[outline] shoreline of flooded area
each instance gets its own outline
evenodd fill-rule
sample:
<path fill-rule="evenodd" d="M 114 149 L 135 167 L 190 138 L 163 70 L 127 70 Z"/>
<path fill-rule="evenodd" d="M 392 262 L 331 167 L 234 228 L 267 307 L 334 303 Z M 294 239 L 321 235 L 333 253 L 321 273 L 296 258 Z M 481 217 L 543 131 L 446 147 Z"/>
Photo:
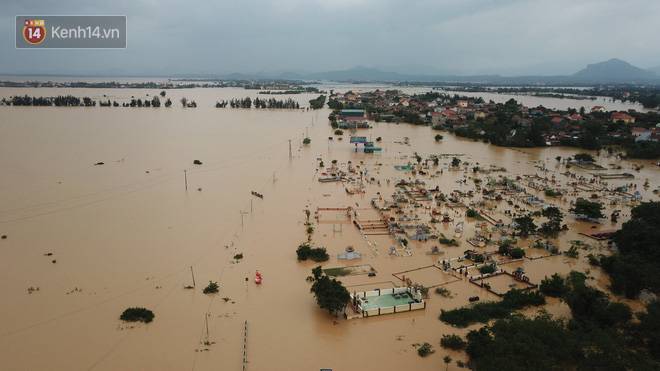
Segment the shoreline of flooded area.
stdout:
<path fill-rule="evenodd" d="M 338 370 L 439 369 L 444 355 L 466 360 L 463 354 L 441 348 L 438 343 L 443 334 L 464 334 L 480 325 L 458 330 L 438 320 L 439 311 L 467 305 L 469 297 L 478 296 L 482 302 L 500 298 L 466 279 L 439 271 L 419 271 L 411 277 L 429 286 L 444 285 L 453 295 L 445 298 L 430 291 L 425 310 L 348 320 L 333 318 L 317 307 L 306 280 L 316 263 L 296 261 L 296 247 L 306 239 L 304 209 L 353 207 L 367 220 L 375 218 L 370 201 L 379 196 L 390 201 L 399 180 L 423 179 L 425 188 L 438 187 L 443 193 L 474 190 L 474 178 L 521 177 L 520 183 L 531 192 L 528 175 L 538 175 L 540 184 L 555 179 L 558 187 L 570 188 L 565 165 L 554 159 L 590 151 L 561 147 L 512 149 L 462 139 L 449 134 L 437 144 L 430 127 L 401 124 L 371 123 L 374 128 L 357 132 L 370 138 L 382 137 L 382 154 L 356 153 L 347 132 L 340 141 L 328 123 L 329 109 L 313 111 L 214 109 L 215 100 L 258 95 L 253 90 L 229 89 L 167 90 L 175 104 L 183 95 L 199 102 L 198 109 L 100 108 L 0 107 L 0 234 L 8 237 L 0 242 L 0 289 L 5 294 L 0 309 L 0 354 L 4 369 L 180 370 L 239 369 L 243 366 L 243 342 L 247 344 L 247 370 L 303 370 L 327 368 Z M 331 259 L 321 265 L 325 268 L 368 264 L 377 271 L 375 278 L 364 274 L 339 277 L 351 290 L 360 291 L 404 285 L 396 273 L 433 265 L 462 255 L 480 222 L 443 207 L 439 212 L 451 216 L 453 224 L 439 223 L 437 231 L 453 236 L 457 222 L 465 223 L 459 246 L 446 246 L 430 241 L 410 241 L 411 256 L 388 254 L 395 242 L 389 234 L 366 236 L 351 223 L 339 224 L 337 212 L 326 215 L 326 223 L 314 222 L 313 244 L 326 247 Z M 564 211 L 569 230 L 552 241 L 565 251 L 575 239 L 590 244 L 576 259 L 563 255 L 501 263 L 507 272 L 522 267 L 533 284 L 556 272 L 589 271 L 591 284 L 606 291 L 609 278 L 586 262 L 587 252 L 607 252 L 606 243 L 590 239 L 578 233 L 618 229 L 630 216 L 628 204 L 606 204 L 606 215 L 620 207 L 622 216 L 615 224 L 605 218 L 598 226 L 578 221 L 566 211 L 576 194 L 554 202 Z M 645 189 L 642 183 L 660 184 L 660 173 L 652 161 L 622 161 L 603 153 L 596 159 L 603 167 L 613 162 L 635 178 L 607 180 L 608 187 L 633 183 L 644 201 L 659 199 L 653 188 Z M 368 171 L 357 192 L 349 195 L 343 183 L 322 183 L 317 180 L 334 159 L 343 171 L 352 165 Z M 444 156 L 436 167 L 424 168 L 427 176 L 394 169 L 396 165 L 415 164 L 414 151 L 425 159 L 434 154 L 463 154 L 461 168 L 451 168 L 452 156 Z M 127 325 L 118 320 L 122 310 L 141 305 L 156 313 L 152 324 Z M 71 93 L 71 89 L 0 89 L 2 97 L 17 94 L 47 95 Z M 544 307 L 554 316 L 571 316 L 568 306 L 552 298 Z M 122 99 L 159 93 L 155 90 L 122 90 L 111 93 Z M 430 342 L 437 352 L 420 359 L 413 344 Z M 507 206 L 489 204 L 488 215 L 507 220 Z M 470 169 L 478 163 L 481 168 L 505 167 L 506 173 L 476 174 Z M 357 261 L 337 259 L 350 245 L 363 256 Z M 220 293 L 206 296 L 201 291 L 212 280 L 220 284 Z M 279 95 L 307 104 L 316 94 Z M 504 276 L 492 280 L 494 290 L 504 290 L 510 285 Z M 408 213 L 430 219 L 433 210 L 424 206 Z M 88 89 L 79 94 L 102 98 L 109 91 Z M 574 167 L 570 171 L 589 180 L 592 172 Z M 256 270 L 264 274 L 261 286 L 253 283 Z M 604 194 L 594 190 L 575 190 L 579 195 Z M 444 255 L 426 254 L 436 244 Z M 519 244 L 534 253 L 531 239 Z M 524 209 L 533 208 L 520 200 L 513 203 Z M 191 266 L 194 272 L 195 289 L 183 288 L 192 284 Z M 305 135 L 312 139 L 310 145 L 301 144 Z M 538 308 L 528 308 L 523 313 L 534 314 Z M 40 289 L 28 294 L 28 286 Z M 247 341 L 243 329 L 248 322 Z M 637 302 L 625 301 L 637 309 Z"/>

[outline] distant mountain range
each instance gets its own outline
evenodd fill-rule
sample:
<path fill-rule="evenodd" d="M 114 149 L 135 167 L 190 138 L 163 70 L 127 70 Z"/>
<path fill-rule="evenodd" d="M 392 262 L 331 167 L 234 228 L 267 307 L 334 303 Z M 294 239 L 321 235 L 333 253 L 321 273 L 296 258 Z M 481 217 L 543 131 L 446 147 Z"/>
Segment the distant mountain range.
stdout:
<path fill-rule="evenodd" d="M 606 83 L 648 83 L 660 85 L 660 67 L 646 70 L 632 65 L 620 59 L 610 59 L 610 60 L 598 63 L 590 64 L 583 69 L 571 75 L 543 76 L 512 76 L 490 75 L 450 75 L 417 73 L 412 70 L 405 72 L 395 72 L 374 68 L 360 66 L 348 69 L 304 74 L 294 73 L 269 74 L 265 73 L 255 74 L 232 74 L 220 76 L 226 79 L 263 79 L 316 80 L 325 80 L 341 82 L 394 82 L 465 83 L 514 84 L 583 84 Z"/>
<path fill-rule="evenodd" d="M 290 80 L 329 81 L 353 83 L 360 82 L 368 82 L 395 83 L 400 82 L 423 83 L 443 83 L 447 84 L 476 83 L 499 85 L 532 85 L 536 84 L 555 85 L 573 85 L 614 84 L 650 84 L 660 86 L 660 66 L 644 69 L 632 65 L 625 61 L 618 59 L 612 59 L 602 62 L 590 64 L 574 74 L 549 76 L 543 75 L 506 76 L 495 74 L 473 75 L 465 75 L 448 72 L 424 65 L 412 65 L 381 67 L 373 67 L 357 66 L 349 69 L 319 72 L 271 72 L 216 74 L 210 73 L 165 75 L 123 74 L 117 71 L 108 71 L 103 74 L 98 73 L 90 75 L 33 74 L 40 77 L 48 76 L 131 77 L 166 77 L 182 79 L 218 80 Z M 23 76 L 33 76 L 29 74 Z"/>

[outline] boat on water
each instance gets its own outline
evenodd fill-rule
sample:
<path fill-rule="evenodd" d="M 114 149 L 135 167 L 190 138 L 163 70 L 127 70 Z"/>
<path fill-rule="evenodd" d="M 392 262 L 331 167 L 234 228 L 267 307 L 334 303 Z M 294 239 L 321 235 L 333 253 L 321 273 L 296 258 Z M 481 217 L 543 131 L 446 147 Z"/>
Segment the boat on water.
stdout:
<path fill-rule="evenodd" d="M 261 273 L 258 271 L 256 271 L 255 278 L 255 283 L 257 284 L 261 284 L 262 282 L 262 278 L 263 280 Z"/>

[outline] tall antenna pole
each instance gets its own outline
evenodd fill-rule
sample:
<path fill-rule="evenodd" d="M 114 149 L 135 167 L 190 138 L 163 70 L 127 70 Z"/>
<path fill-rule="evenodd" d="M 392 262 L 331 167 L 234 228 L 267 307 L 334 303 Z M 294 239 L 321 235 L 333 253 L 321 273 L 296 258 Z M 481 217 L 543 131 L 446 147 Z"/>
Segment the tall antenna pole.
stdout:
<path fill-rule="evenodd" d="M 184 169 L 184 173 L 185 187 L 186 192 L 188 189 L 187 174 L 187 170 Z"/>
<path fill-rule="evenodd" d="M 289 159 L 293 158 L 292 157 L 292 150 L 291 145 L 291 141 L 290 139 L 288 140 L 289 144 Z"/>

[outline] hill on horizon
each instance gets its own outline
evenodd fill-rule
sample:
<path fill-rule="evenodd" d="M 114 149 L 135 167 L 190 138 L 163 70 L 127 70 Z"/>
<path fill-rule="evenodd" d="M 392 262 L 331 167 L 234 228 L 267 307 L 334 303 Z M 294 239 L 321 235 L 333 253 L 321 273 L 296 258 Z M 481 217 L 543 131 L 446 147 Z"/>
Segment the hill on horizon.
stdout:
<path fill-rule="evenodd" d="M 580 81 L 616 82 L 637 82 L 658 79 L 659 77 L 655 72 L 634 66 L 627 62 L 619 59 L 614 58 L 609 60 L 597 63 L 587 65 L 587 67 L 570 76 Z"/>

